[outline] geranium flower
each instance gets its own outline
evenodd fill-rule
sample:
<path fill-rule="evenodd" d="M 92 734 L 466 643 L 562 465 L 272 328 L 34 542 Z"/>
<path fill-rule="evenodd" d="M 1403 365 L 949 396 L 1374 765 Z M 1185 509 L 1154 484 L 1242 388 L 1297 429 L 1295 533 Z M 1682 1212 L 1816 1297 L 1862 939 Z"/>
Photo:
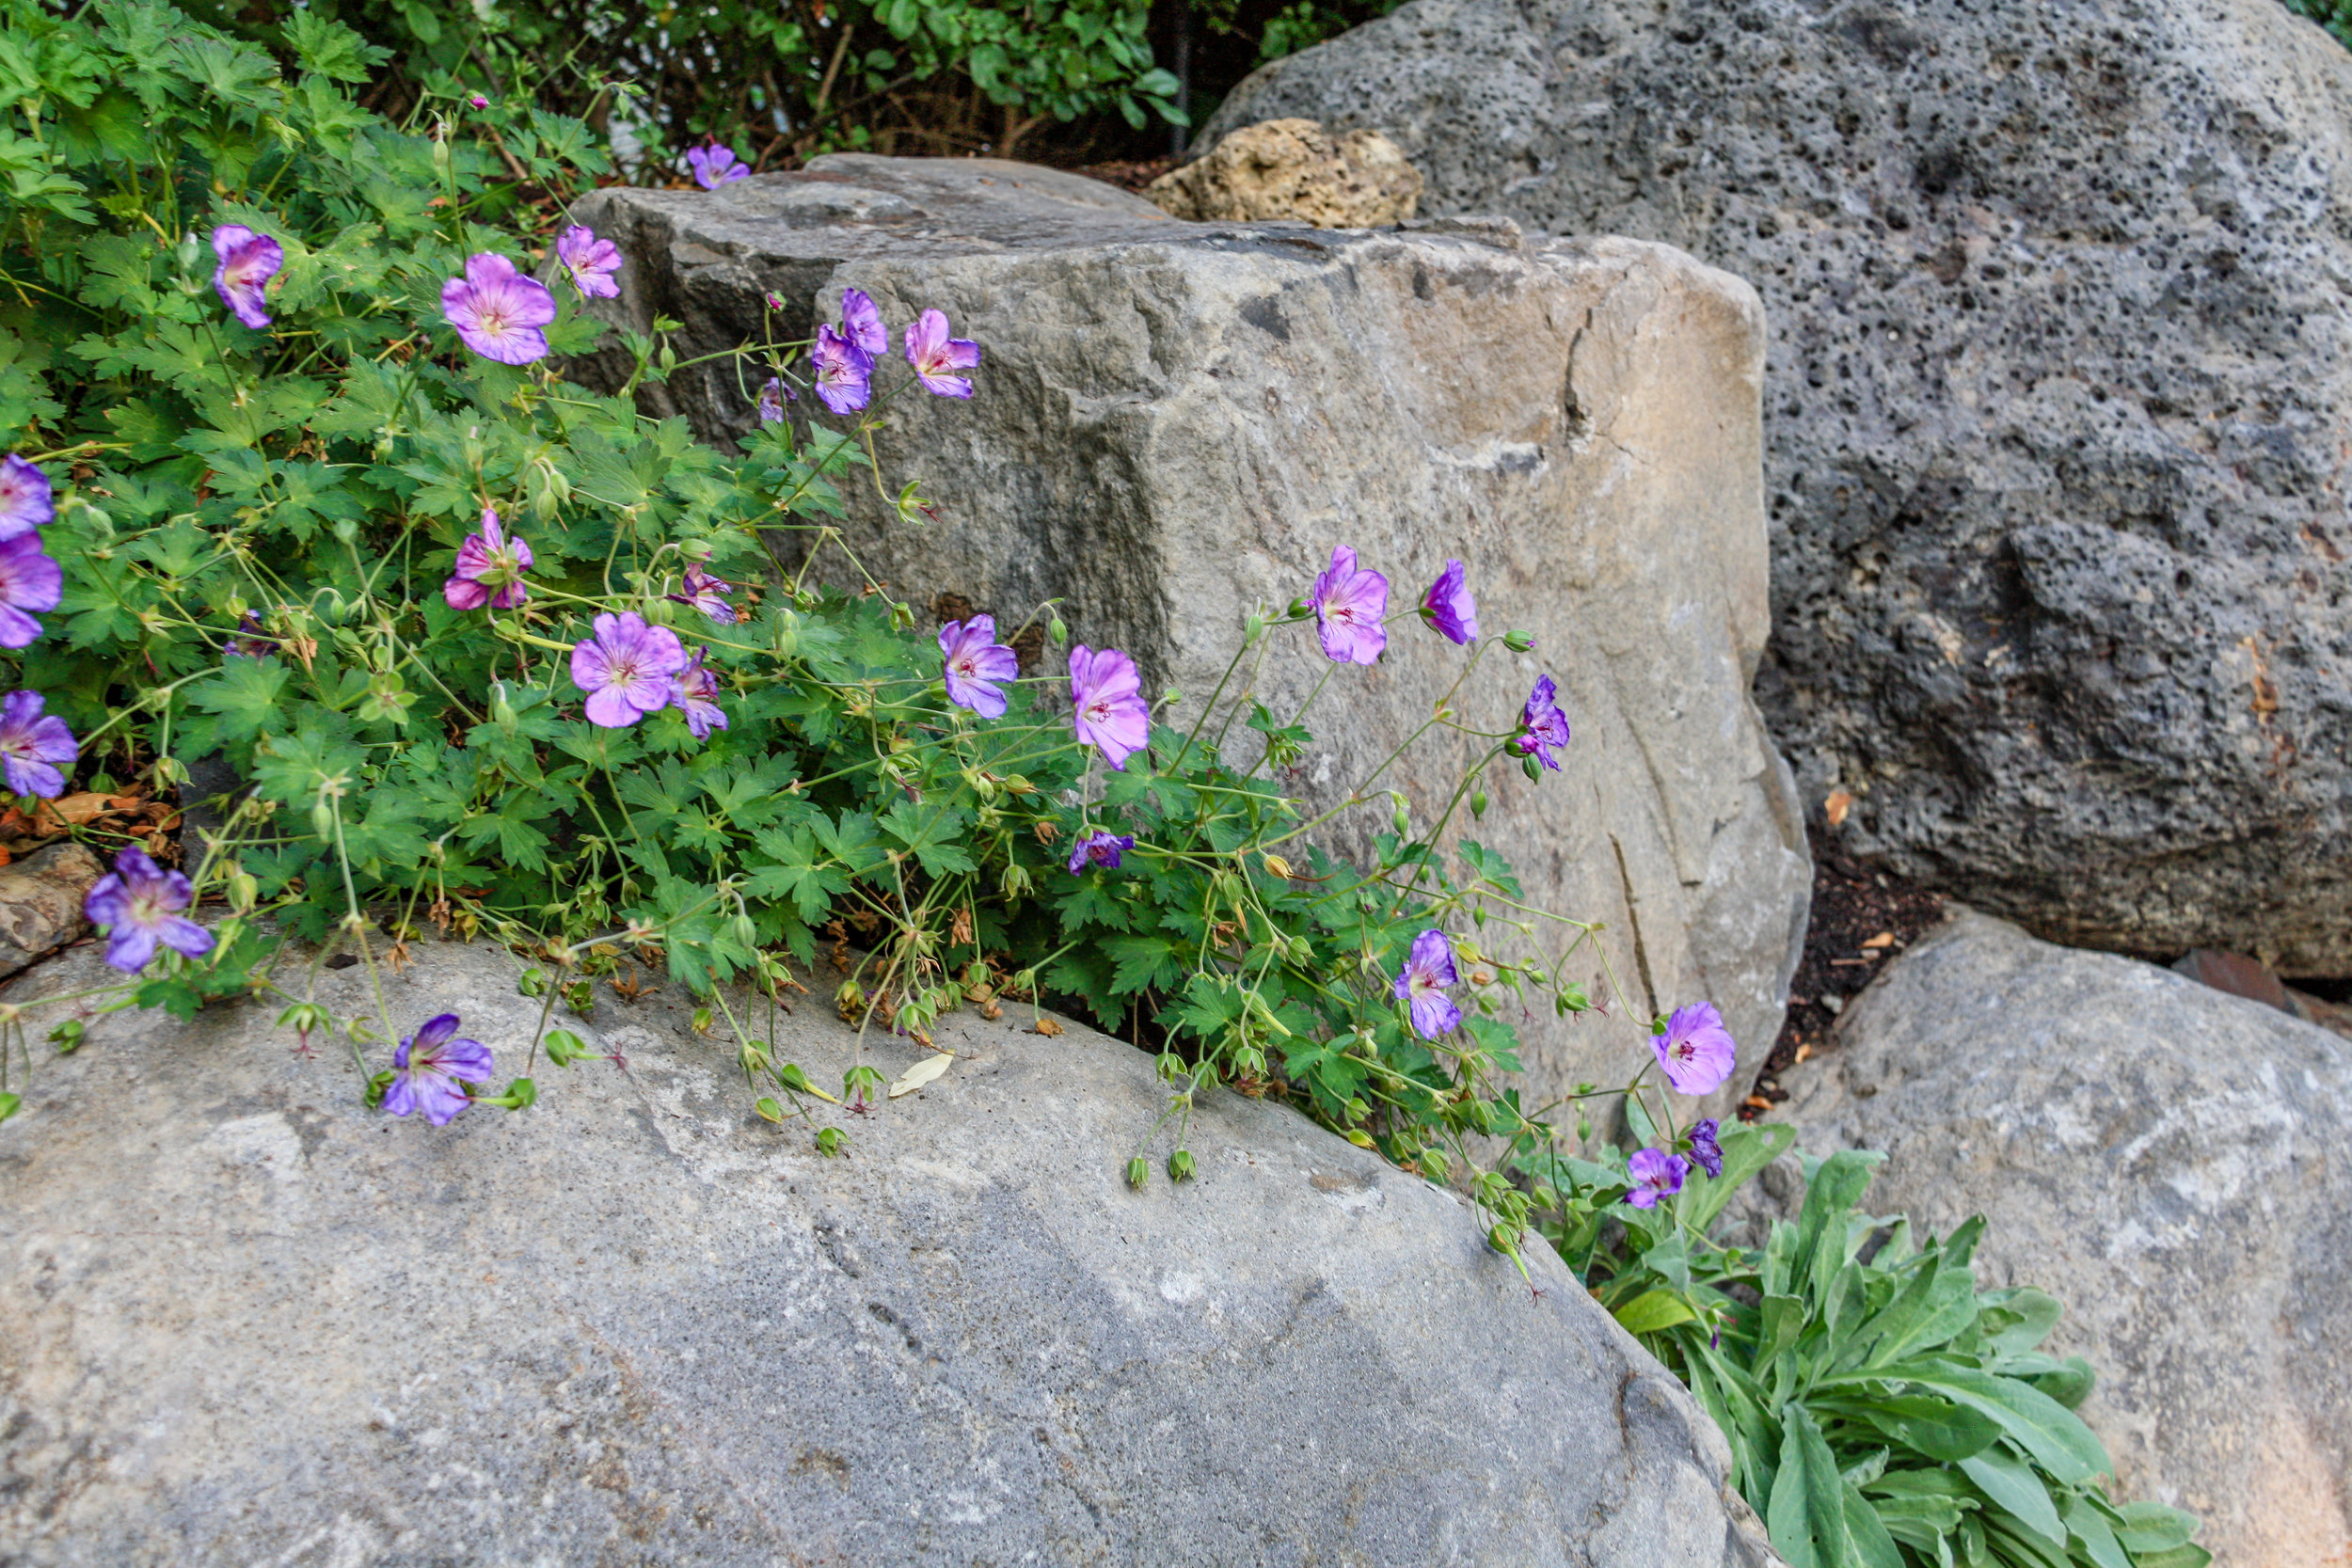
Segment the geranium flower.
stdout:
<path fill-rule="evenodd" d="M 470 351 L 500 363 L 519 366 L 544 358 L 550 351 L 542 328 L 555 320 L 558 310 L 553 295 L 542 283 L 518 272 L 512 261 L 498 253 L 482 253 L 469 258 L 464 277 L 447 280 L 441 293 L 445 316 Z"/>
<path fill-rule="evenodd" d="M 78 745 L 63 720 L 44 713 L 45 698 L 39 692 L 19 689 L 0 701 L 0 770 L 9 790 L 19 795 L 56 798 L 63 793 L 65 781 L 61 768 L 78 760 Z"/>
<path fill-rule="evenodd" d="M 1461 1012 L 1444 991 L 1459 980 L 1449 940 L 1442 930 L 1432 928 L 1417 934 L 1406 963 L 1393 985 L 1394 997 L 1407 1001 L 1410 1019 L 1416 1033 L 1425 1039 L 1438 1039 L 1461 1024 Z"/>
<path fill-rule="evenodd" d="M 0 541 L 24 536 L 52 522 L 55 515 L 53 485 L 40 467 L 20 455 L 11 453 L 0 460 Z"/>
<path fill-rule="evenodd" d="M 851 287 L 844 290 L 841 311 L 844 335 L 872 359 L 877 359 L 888 351 L 889 336 L 875 302 L 864 291 Z"/>
<path fill-rule="evenodd" d="M 86 896 L 85 916 L 93 925 L 107 928 L 106 962 L 124 973 L 137 974 L 153 959 L 161 943 L 194 958 L 212 950 L 214 937 L 182 913 L 193 901 L 192 883 L 184 874 L 160 866 L 138 847 L 127 847 L 118 854 L 114 871 L 97 880 Z"/>
<path fill-rule="evenodd" d="M 681 592 L 664 595 L 673 601 L 687 604 L 701 611 L 715 624 L 722 626 L 732 625 L 738 620 L 738 613 L 726 601 L 726 596 L 734 592 L 735 585 L 707 572 L 698 565 L 688 565 L 682 576 Z"/>
<path fill-rule="evenodd" d="M 488 97 L 479 94 L 469 96 L 469 102 L 470 106 L 477 110 L 486 109 L 489 104 Z"/>
<path fill-rule="evenodd" d="M 61 599 L 62 575 L 58 563 L 45 553 L 38 534 L 26 533 L 0 540 L 0 647 L 14 649 L 27 646 L 41 635 L 41 625 L 30 612 L 56 610 Z"/>
<path fill-rule="evenodd" d="M 953 372 L 974 371 L 980 362 L 980 350 L 975 341 L 951 338 L 948 319 L 944 312 L 934 309 L 924 310 L 916 322 L 909 325 L 904 334 L 906 355 L 923 386 L 936 395 L 968 399 L 972 394 L 972 379 Z"/>
<path fill-rule="evenodd" d="M 757 417 L 764 423 L 781 422 L 785 418 L 785 403 L 787 399 L 796 401 L 796 396 L 780 377 L 771 377 L 761 389 L 756 403 Z"/>
<path fill-rule="evenodd" d="M 585 297 L 617 297 L 619 291 L 615 276 L 623 261 L 614 241 L 597 238 L 588 227 L 576 225 L 567 228 L 555 245 L 558 259 L 566 267 L 579 292 Z"/>
<path fill-rule="evenodd" d="M 428 1021 L 414 1036 L 404 1037 L 393 1057 L 395 1074 L 382 1100 L 386 1112 L 401 1117 L 421 1110 L 431 1126 L 443 1127 L 467 1109 L 471 1101 L 465 1085 L 488 1083 L 495 1069 L 492 1051 L 475 1039 L 454 1037 L 461 1022 L 457 1014 L 441 1014 Z"/>
<path fill-rule="evenodd" d="M 263 621 L 256 611 L 247 609 L 241 616 L 236 634 L 228 639 L 224 648 L 225 657 L 260 657 L 277 652 L 278 641 L 263 634 L 265 629 Z"/>
<path fill-rule="evenodd" d="M 686 156 L 697 182 L 706 190 L 715 190 L 722 184 L 748 177 L 751 169 L 739 159 L 733 149 L 713 139 L 706 146 L 688 149 Z"/>
<path fill-rule="evenodd" d="M 1106 830 L 1098 830 L 1074 843 L 1068 863 L 1068 869 L 1073 875 L 1082 873 L 1089 863 L 1112 870 L 1120 868 L 1122 851 L 1133 847 L 1135 841 L 1132 835 L 1116 834 Z"/>
<path fill-rule="evenodd" d="M 950 622 L 940 629 L 937 640 L 945 657 L 944 673 L 948 697 L 956 705 L 991 719 L 1001 717 L 1007 709 L 1009 700 L 993 682 L 1014 679 L 1018 674 L 1018 658 L 1011 647 L 996 643 L 994 624 L 992 615 L 978 614 L 964 622 Z"/>
<path fill-rule="evenodd" d="M 1466 645 L 1479 635 L 1474 600 L 1467 587 L 1465 569 L 1462 561 L 1450 559 L 1424 596 L 1422 611 L 1424 619 L 1438 632 L 1458 645 Z"/>
<path fill-rule="evenodd" d="M 265 309 L 265 284 L 280 270 L 284 250 L 276 239 L 240 224 L 217 226 L 210 239 L 218 260 L 214 280 L 216 293 L 238 321 L 257 330 L 270 325 L 272 319 Z"/>
<path fill-rule="evenodd" d="M 577 688 L 589 694 L 584 712 L 591 722 L 605 727 L 627 727 L 674 702 L 675 676 L 687 667 L 687 657 L 679 638 L 666 626 L 649 626 L 637 612 L 606 613 L 593 619 L 594 637 L 577 644 L 571 657 L 571 676 Z"/>
<path fill-rule="evenodd" d="M 1359 569 L 1355 550 L 1343 546 L 1333 548 L 1329 568 L 1316 578 L 1311 601 L 1318 623 L 1318 633 L 1324 652 L 1333 660 L 1370 666 L 1385 649 L 1386 635 L 1383 624 L 1390 582 L 1381 573 Z"/>
<path fill-rule="evenodd" d="M 811 353 L 818 396 L 837 416 L 862 411 L 870 401 L 870 378 L 873 367 L 872 358 L 849 339 L 835 332 L 830 325 L 819 325 Z"/>
<path fill-rule="evenodd" d="M 521 575 L 535 562 L 530 546 L 518 537 L 510 540 L 503 534 L 496 510 L 485 505 L 481 515 L 480 531 L 469 534 L 457 552 L 453 574 L 444 584 L 444 599 L 453 608 L 467 611 L 484 608 L 511 609 L 527 602 L 530 594 Z"/>
<path fill-rule="evenodd" d="M 1645 1148 L 1634 1153 L 1629 1160 L 1629 1173 L 1632 1183 L 1623 1199 L 1629 1205 L 1645 1210 L 1651 1209 L 1663 1197 L 1674 1196 L 1681 1190 L 1689 1168 L 1688 1163 L 1680 1156 L 1661 1150 Z"/>
<path fill-rule="evenodd" d="M 1127 759 L 1149 743 L 1150 711 L 1139 695 L 1139 673 L 1130 657 L 1113 648 L 1094 653 L 1082 644 L 1073 646 L 1070 656 L 1070 671 L 1074 705 L 1073 728 L 1080 742 L 1099 747 L 1113 768 L 1123 772 Z"/>
<path fill-rule="evenodd" d="M 1703 1118 L 1694 1124 L 1690 1132 L 1691 1157 L 1712 1179 L 1719 1179 L 1723 1175 L 1724 1161 L 1719 1140 L 1719 1124 L 1715 1118 Z"/>
<path fill-rule="evenodd" d="M 1669 1018 L 1665 1032 L 1652 1037 L 1653 1050 L 1674 1090 L 1692 1097 L 1709 1093 L 1728 1079 L 1736 1063 L 1737 1046 L 1713 1005 L 1703 1002 L 1677 1009 Z"/>
<path fill-rule="evenodd" d="M 1512 747 L 1524 755 L 1534 755 L 1547 769 L 1558 770 L 1557 750 L 1570 743 L 1570 725 L 1555 701 L 1556 689 L 1552 677 L 1547 674 L 1538 677 L 1523 708 L 1521 733 L 1512 740 Z"/>
<path fill-rule="evenodd" d="M 718 705 L 719 688 L 716 674 L 703 666 L 708 651 L 707 646 L 699 648 L 675 679 L 675 704 L 682 712 L 690 731 L 697 740 L 707 739 L 713 728 L 724 729 L 729 727 L 727 717 Z"/>

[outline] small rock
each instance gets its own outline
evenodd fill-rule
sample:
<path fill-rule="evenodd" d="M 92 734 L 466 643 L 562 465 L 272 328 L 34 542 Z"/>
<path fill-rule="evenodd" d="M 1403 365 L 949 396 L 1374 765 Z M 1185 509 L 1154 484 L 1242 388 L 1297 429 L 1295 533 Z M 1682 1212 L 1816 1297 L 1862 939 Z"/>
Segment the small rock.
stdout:
<path fill-rule="evenodd" d="M 1334 137 L 1312 120 L 1285 118 L 1245 127 L 1223 137 L 1207 154 L 1152 182 L 1144 195 L 1175 216 L 1196 221 L 1260 221 L 1293 219 L 1322 228 L 1367 228 L 1399 223 L 1414 217 L 1423 179 L 1395 145 L 1377 130 L 1355 130 Z"/>
<path fill-rule="evenodd" d="M 87 928 L 82 911 L 88 890 L 104 872 L 98 858 L 79 844 L 67 841 L 52 844 L 0 870 L 0 978 L 16 974 L 41 957 L 77 938 Z"/>

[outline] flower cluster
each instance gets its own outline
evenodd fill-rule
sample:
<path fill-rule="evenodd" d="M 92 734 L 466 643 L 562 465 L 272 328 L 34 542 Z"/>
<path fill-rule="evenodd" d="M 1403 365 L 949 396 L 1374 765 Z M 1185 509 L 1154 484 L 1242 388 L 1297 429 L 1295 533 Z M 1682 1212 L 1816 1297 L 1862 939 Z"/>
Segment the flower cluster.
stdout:
<path fill-rule="evenodd" d="M 819 325 L 810 355 L 818 398 L 836 416 L 865 411 L 872 398 L 872 374 L 889 347 L 890 336 L 877 305 L 866 292 L 851 286 L 843 292 L 840 325 Z M 974 390 L 969 374 L 979 363 L 980 352 L 976 342 L 951 338 L 948 318 L 939 309 L 927 309 L 904 331 L 905 353 L 921 385 L 936 395 L 968 399 Z M 782 419 L 781 394 L 789 395 L 780 382 L 771 381 L 762 393 L 760 418 L 770 420 Z"/>
<path fill-rule="evenodd" d="M 40 531 L 56 518 L 53 483 L 37 465 L 19 453 L 0 458 L 0 647 L 18 649 L 31 645 L 44 631 L 34 612 L 54 610 L 62 600 L 61 566 L 44 551 Z M 78 745 L 64 721 L 44 713 L 45 698 L 39 692 L 19 689 L 0 700 L 0 768 L 9 792 L 53 799 L 64 793 L 64 768 L 78 760 Z"/>
<path fill-rule="evenodd" d="M 1737 1048 L 1715 1006 L 1703 1002 L 1677 1009 L 1652 1037 L 1652 1052 L 1674 1091 L 1692 1098 L 1711 1093 L 1728 1080 L 1736 1064 Z M 1692 1168 L 1702 1169 L 1711 1178 L 1721 1177 L 1724 1167 L 1717 1120 L 1702 1117 L 1673 1148 L 1643 1148 L 1629 1159 L 1630 1184 L 1624 1202 L 1646 1210 L 1680 1191 Z"/>

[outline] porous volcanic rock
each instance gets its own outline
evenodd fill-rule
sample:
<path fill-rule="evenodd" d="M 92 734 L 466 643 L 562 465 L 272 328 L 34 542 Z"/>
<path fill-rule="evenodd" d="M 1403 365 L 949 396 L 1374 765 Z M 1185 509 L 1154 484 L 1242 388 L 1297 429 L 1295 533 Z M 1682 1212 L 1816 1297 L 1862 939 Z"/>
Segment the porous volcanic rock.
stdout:
<path fill-rule="evenodd" d="M 1457 1198 L 1266 1103 L 1214 1097 L 1192 1118 L 1197 1180 L 1129 1191 L 1121 1166 L 1166 1102 L 1147 1055 L 1075 1026 L 1054 1039 L 961 1014 L 938 1031 L 959 1059 L 929 1088 L 852 1117 L 844 1156 L 820 1157 L 807 1127 L 762 1122 L 726 1046 L 699 1037 L 674 989 L 571 1024 L 612 1061 L 538 1067 L 539 1103 L 520 1115 L 472 1109 L 443 1130 L 370 1113 L 341 1049 L 303 1058 L 262 1006 L 215 1010 L 184 1026 L 157 1012 L 102 1016 L 75 1054 L 47 1063 L 0 1142 L 0 1538 L 8 1562 L 33 1566 L 499 1563 L 1567 1562 L 1608 1568 L 1771 1568 L 1760 1528 L 1723 1482 L 1728 1451 L 1702 1411 L 1546 1254 L 1532 1259 L 1535 1297 Z M 386 989 L 401 1029 L 449 1008 L 516 1073 L 540 1014 L 502 950 L 425 942 Z M 775 1046 L 820 1082 L 840 1083 L 855 1037 L 817 1006 L 776 1022 Z M 25 981 L 60 996 L 104 973 L 85 951 Z M 343 1013 L 368 1006 L 364 967 L 323 975 L 323 999 Z M 883 1036 L 865 1054 L 895 1076 L 917 1048 Z"/>
<path fill-rule="evenodd" d="M 92 851 L 69 840 L 49 845 L 0 869 L 0 977 L 15 974 L 42 956 L 77 938 L 88 927 L 83 912 L 87 892 L 105 872 Z"/>
<path fill-rule="evenodd" d="M 1620 233 L 1674 244 L 1756 283 L 1772 327 L 1765 407 L 1775 634 L 1758 696 L 1813 800 L 1840 785 L 1857 796 L 1848 847 L 2070 943 L 2172 954 L 2199 945 L 2249 949 L 2291 975 L 2352 974 L 2352 533 L 2344 490 L 2352 376 L 2352 55 L 2275 0 L 1423 0 L 1261 71 L 1226 99 L 1203 136 L 1288 116 L 1385 130 L 1426 177 L 1423 213 L 1503 213 L 1535 231 Z"/>
<path fill-rule="evenodd" d="M 1777 1033 L 1810 886 L 1795 794 L 1748 693 L 1768 628 L 1756 400 L 1764 325 L 1747 286 L 1662 246 L 1611 240 L 1527 244 L 1509 222 L 1435 224 L 1378 232 L 1184 223 L 1102 182 L 1012 163 L 839 156 L 710 193 L 603 189 L 574 211 L 628 256 L 610 317 L 644 331 L 658 313 L 678 321 L 681 359 L 758 340 L 778 293 L 803 332 L 852 284 L 872 294 L 894 327 L 936 306 L 984 351 L 971 401 L 901 395 L 877 445 L 892 485 L 919 477 L 941 516 L 925 527 L 889 517 L 868 483 L 850 486 L 849 541 L 869 572 L 910 603 L 989 610 L 1009 628 L 1055 597 L 1074 641 L 1132 651 L 1153 692 L 1181 689 L 1180 723 L 1219 686 L 1253 605 L 1279 614 L 1344 544 L 1394 578 L 1391 611 L 1413 604 L 1450 557 L 1465 561 L 1489 647 L 1457 710 L 1479 731 L 1506 732 L 1538 674 L 1552 673 L 1575 732 L 1563 770 L 1532 785 L 1505 762 L 1484 821 L 1455 825 L 1513 861 L 1533 907 L 1607 925 L 1598 939 L 1631 1003 L 1613 1019 L 1524 1019 L 1533 1104 L 1585 1081 L 1623 1083 L 1647 1051 L 1628 1019 L 1710 996 L 1756 1061 Z M 1360 784 L 1456 684 L 1467 654 L 1406 618 L 1376 668 L 1337 670 L 1307 721 L 1316 738 L 1284 782 L 1320 810 Z M 1414 745 L 1330 837 L 1354 850 L 1390 825 L 1386 788 L 1404 790 L 1425 832 L 1484 741 L 1440 730 Z M 648 408 L 683 413 L 709 439 L 732 439 L 756 418 L 735 371 L 712 366 L 644 389 Z M 1330 668 L 1307 630 L 1292 629 L 1251 680 L 1269 709 L 1287 721 Z M 1570 961 L 1571 977 L 1607 991 L 1590 943 Z M 1533 653 L 1509 655 L 1498 636 L 1514 626 L 1534 634 Z M 1566 946 L 1565 929 L 1546 927 L 1547 956 Z"/>
<path fill-rule="evenodd" d="M 1377 131 L 1359 129 L 1334 137 L 1311 120 L 1286 119 L 1262 122 L 1232 132 L 1198 158 L 1153 182 L 1144 195 L 1175 217 L 1200 221 L 1256 221 L 1294 219 L 1321 228 L 1355 228 L 1396 224 L 1414 217 L 1423 182 L 1400 150 Z"/>
<path fill-rule="evenodd" d="M 2352 1248 L 2352 1046 L 2315 1025 L 2144 962 L 2047 945 L 2011 925 L 1965 911 L 1899 958 L 1842 1015 L 1833 1049 L 1780 1074 L 1791 1097 L 1773 1115 L 1796 1126 L 1804 1151 L 1873 1148 L 1888 1154 L 1867 1196 L 1871 1212 L 1904 1212 L 1940 1233 L 1979 1212 L 1991 1222 L 1977 1258 L 1986 1285 L 2036 1284 L 2058 1296 L 2067 1311 L 2047 1349 L 2088 1356 L 2100 1379 L 2082 1413 L 2106 1444 L 2125 1493 L 2192 1510 L 2207 1521 L 2200 1540 L 2226 1568 L 2328 1568 L 2352 1560 L 2352 1307 L 2342 1284 Z"/>

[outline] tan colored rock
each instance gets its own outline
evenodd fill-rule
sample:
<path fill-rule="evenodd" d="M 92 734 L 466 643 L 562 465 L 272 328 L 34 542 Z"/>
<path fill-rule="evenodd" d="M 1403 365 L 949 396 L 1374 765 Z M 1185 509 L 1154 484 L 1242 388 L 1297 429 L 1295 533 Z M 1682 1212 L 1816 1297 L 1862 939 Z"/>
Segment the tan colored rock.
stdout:
<path fill-rule="evenodd" d="M 0 871 L 0 977 L 15 974 L 38 958 L 79 936 L 85 927 L 83 909 L 87 891 L 104 872 L 97 857 L 78 843 L 61 842 L 50 845 Z"/>
<path fill-rule="evenodd" d="M 1376 130 L 1359 129 L 1335 136 L 1310 119 L 1282 119 L 1247 126 L 1223 137 L 1207 154 L 1154 182 L 1144 194 L 1172 215 L 1195 221 L 1302 221 L 1319 228 L 1365 228 L 1396 224 L 1414 217 L 1423 180 L 1393 142 Z"/>

